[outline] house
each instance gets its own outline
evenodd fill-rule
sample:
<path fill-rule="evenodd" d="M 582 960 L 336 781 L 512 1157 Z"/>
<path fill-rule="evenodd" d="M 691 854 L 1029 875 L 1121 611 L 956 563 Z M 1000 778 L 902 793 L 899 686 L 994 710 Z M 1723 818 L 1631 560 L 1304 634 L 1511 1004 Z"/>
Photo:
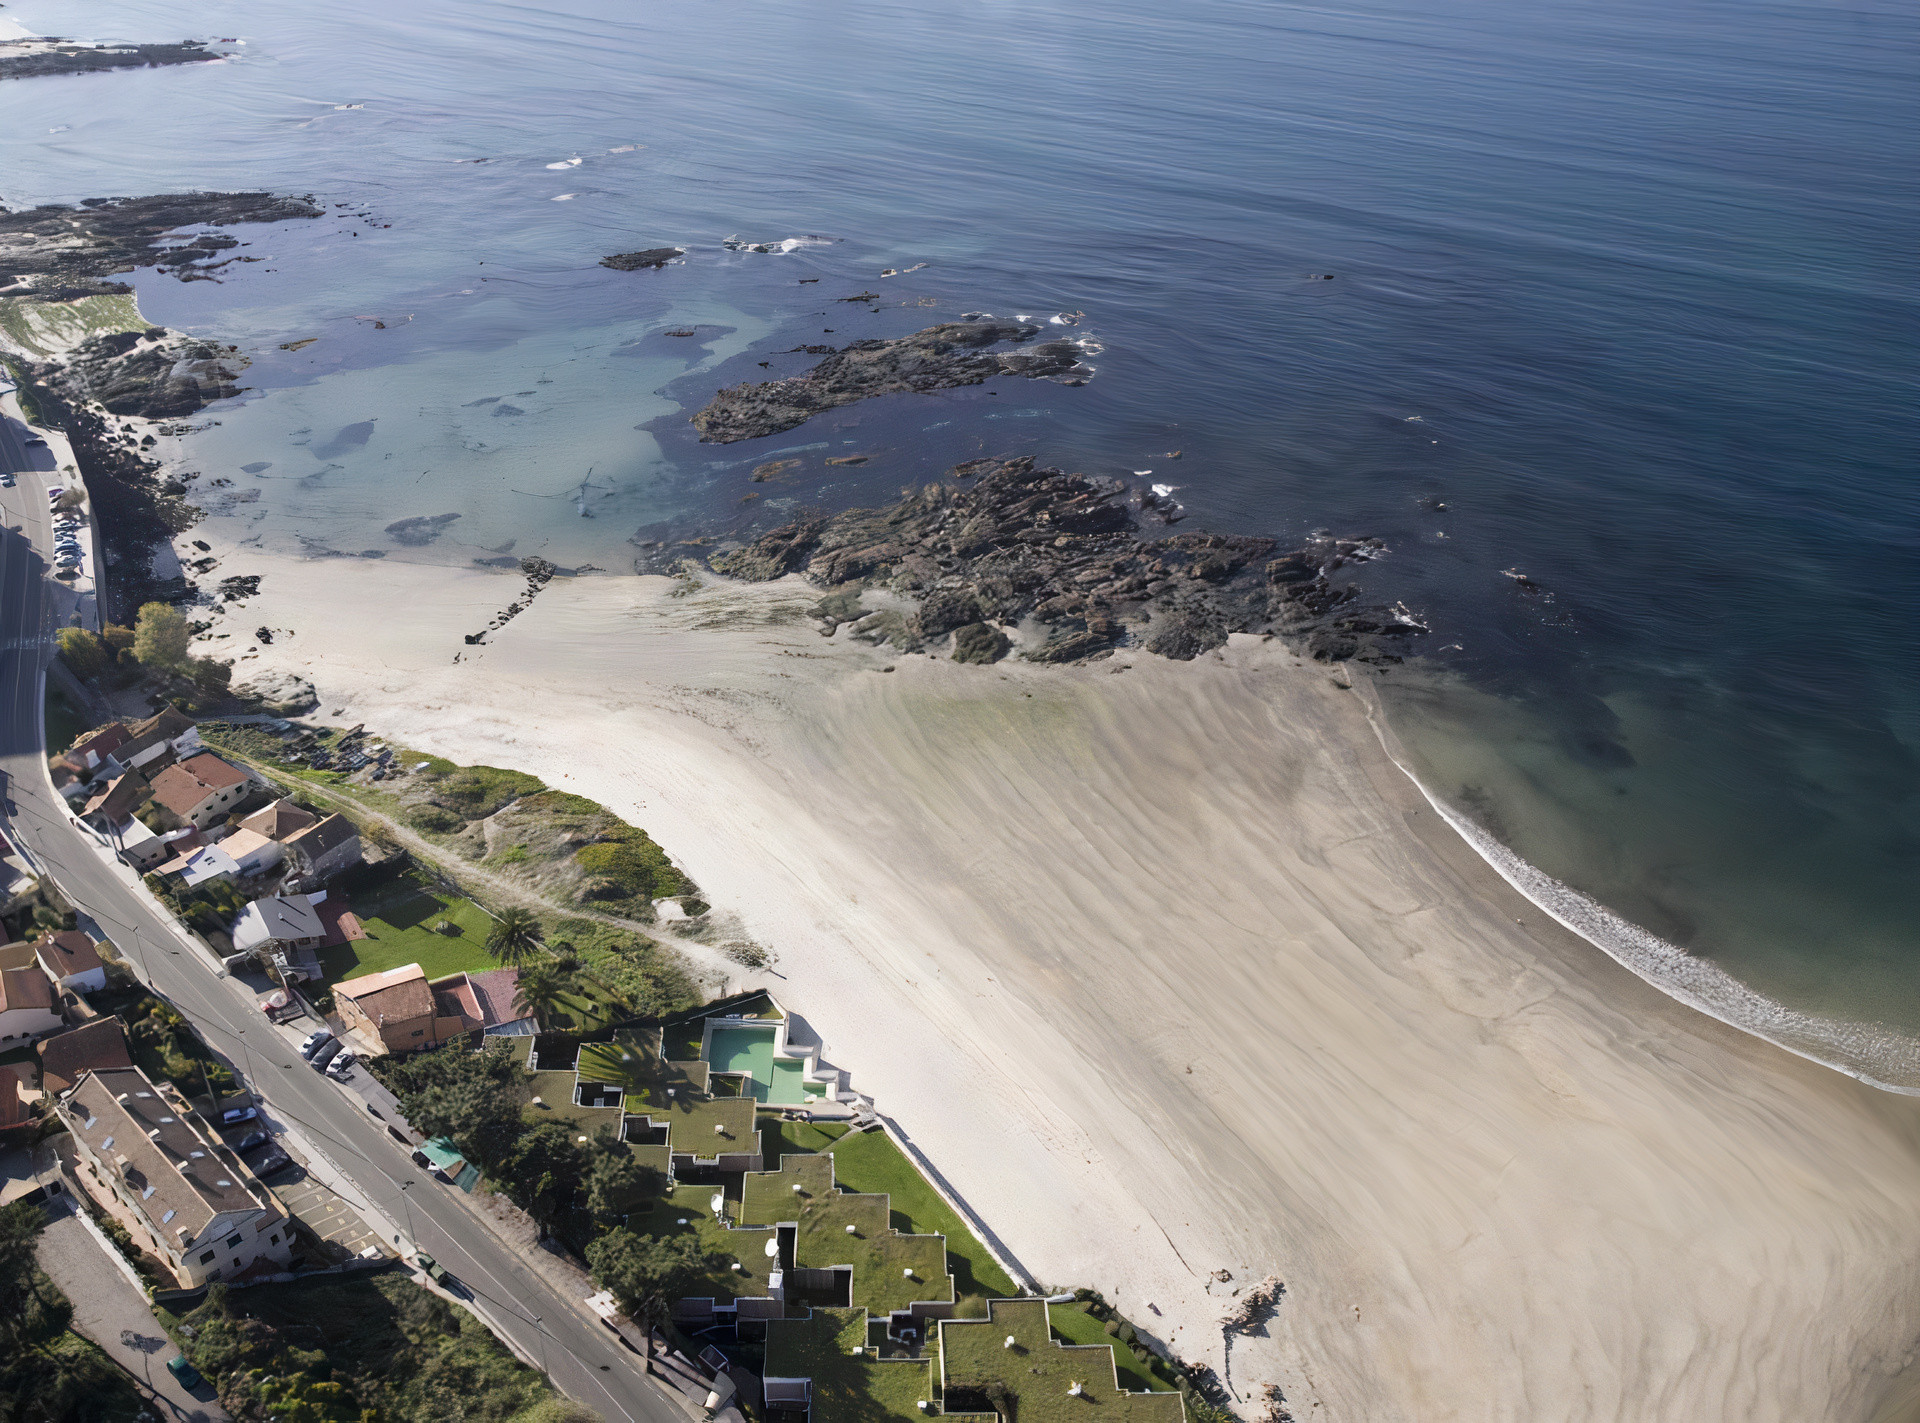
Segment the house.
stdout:
<path fill-rule="evenodd" d="M 89 776 L 102 765 L 107 757 L 125 745 L 132 734 L 122 722 L 114 722 L 85 733 L 56 759 L 84 776 Z"/>
<path fill-rule="evenodd" d="M 171 1266 L 182 1288 L 286 1269 L 292 1254 L 291 1221 L 239 1157 L 199 1126 L 183 1098 L 169 1085 L 156 1085 L 136 1068 L 88 1069 L 56 1107 L 70 1131 L 82 1169 L 75 1173 L 92 1194 L 116 1199 L 117 1214 L 140 1225 L 135 1240 Z"/>
<path fill-rule="evenodd" d="M 406 1052 L 429 1046 L 467 1031 L 454 1003 L 439 1003 L 418 963 L 339 982 L 333 988 L 336 1008 L 347 1027 L 355 1028 L 390 1052 Z M 443 1019 L 438 1012 L 443 1006 L 450 1010 Z"/>
<path fill-rule="evenodd" d="M 162 769 L 152 780 L 152 798 L 182 822 L 203 830 L 229 813 L 247 794 L 253 784 L 248 774 L 210 753 L 203 752 Z"/>
<path fill-rule="evenodd" d="M 232 881 L 240 875 L 239 867 L 220 844 L 202 846 L 192 851 L 176 862 L 171 862 L 162 870 L 179 878 L 184 887 L 191 890 L 213 881 Z"/>
<path fill-rule="evenodd" d="M 99 830 L 107 831 L 133 818 L 134 813 L 151 795 L 151 786 L 145 777 L 136 771 L 127 771 L 116 775 L 107 782 L 106 786 L 87 801 L 81 812 L 82 818 Z"/>
<path fill-rule="evenodd" d="M 126 739 L 108 754 L 105 761 L 122 770 L 144 769 L 151 775 L 176 759 L 185 759 L 205 750 L 193 720 L 167 706 L 159 713 L 126 728 Z"/>
<path fill-rule="evenodd" d="M 462 972 L 429 982 L 436 1003 L 435 1024 L 440 1040 L 475 1031 L 501 1036 L 518 1036 L 534 1034 L 538 1027 L 519 999 L 519 971 L 512 967 L 476 973 Z"/>
<path fill-rule="evenodd" d="M 0 1051 L 23 1044 L 58 1029 L 63 1023 L 57 1006 L 58 996 L 51 980 L 29 953 L 26 963 L 19 966 L 0 967 Z"/>
<path fill-rule="evenodd" d="M 298 895 L 266 898 L 252 902 L 233 922 L 230 931 L 236 953 L 316 947 L 325 942 L 328 932 L 311 896 Z"/>
<path fill-rule="evenodd" d="M 105 965 L 89 935 L 77 929 L 43 935 L 35 945 L 37 962 L 55 986 L 80 992 L 101 991 L 106 987 Z"/>
<path fill-rule="evenodd" d="M 242 827 L 218 842 L 218 846 L 236 865 L 240 876 L 247 877 L 262 874 L 280 863 L 284 854 L 284 848 L 280 842 L 258 831 Z"/>
<path fill-rule="evenodd" d="M 240 824 L 240 829 L 258 833 L 273 841 L 284 842 L 295 833 L 316 824 L 318 817 L 286 798 L 282 798 L 244 818 Z"/>
<path fill-rule="evenodd" d="M 287 858 L 296 873 L 305 878 L 323 880 L 360 861 L 362 853 L 359 834 L 353 823 L 337 812 L 292 834 L 285 842 Z"/>
<path fill-rule="evenodd" d="M 105 1017 L 41 1040 L 35 1047 L 41 1063 L 42 1088 L 48 1096 L 57 1097 L 71 1089 L 86 1071 L 133 1067 L 121 1019 L 117 1017 Z"/>
<path fill-rule="evenodd" d="M 130 818 L 110 828 L 109 832 L 121 860 L 143 874 L 151 871 L 169 857 L 171 853 L 168 842 L 158 833 L 137 819 Z"/>

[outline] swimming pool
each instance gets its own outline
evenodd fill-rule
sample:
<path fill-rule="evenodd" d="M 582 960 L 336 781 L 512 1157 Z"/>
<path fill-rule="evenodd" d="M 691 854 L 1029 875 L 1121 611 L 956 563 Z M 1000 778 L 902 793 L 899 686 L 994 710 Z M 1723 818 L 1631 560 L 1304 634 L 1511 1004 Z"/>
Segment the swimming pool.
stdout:
<path fill-rule="evenodd" d="M 746 1073 L 751 1094 L 757 1101 L 774 1105 L 802 1105 L 823 1095 L 824 1086 L 806 1083 L 804 1064 L 797 1058 L 774 1056 L 774 1026 L 715 1027 L 711 1032 L 707 1057 L 712 1072 Z"/>

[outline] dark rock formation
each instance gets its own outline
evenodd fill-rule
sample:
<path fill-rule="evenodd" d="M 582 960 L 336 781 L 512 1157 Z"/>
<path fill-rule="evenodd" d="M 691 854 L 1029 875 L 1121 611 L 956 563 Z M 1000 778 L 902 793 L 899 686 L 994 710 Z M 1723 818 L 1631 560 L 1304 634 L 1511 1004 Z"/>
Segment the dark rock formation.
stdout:
<path fill-rule="evenodd" d="M 125 292 L 128 286 L 105 279 L 144 266 L 156 267 L 187 280 L 205 274 L 205 260 L 239 245 L 239 238 L 219 233 L 196 233 L 183 242 L 168 242 L 169 234 L 188 226 L 222 226 L 319 217 L 322 211 L 308 200 L 260 192 L 159 195 L 150 197 L 89 200 L 76 207 L 46 206 L 19 212 L 0 211 L 0 295 L 60 300 L 82 295 Z"/>
<path fill-rule="evenodd" d="M 110 414 L 172 420 L 192 414 L 210 403 L 237 394 L 232 350 L 156 327 L 139 332 L 114 332 L 84 341 L 62 361 L 35 365 L 30 375 L 38 387 L 56 392 L 70 403 L 96 402 Z"/>
<path fill-rule="evenodd" d="M 435 541 L 446 528 L 462 516 L 457 513 L 449 513 L 436 516 L 415 516 L 399 520 L 386 526 L 384 531 L 398 543 L 408 546 L 424 546 Z"/>
<path fill-rule="evenodd" d="M 600 265 L 619 271 L 631 271 L 643 269 L 660 268 L 684 254 L 684 249 L 673 247 L 662 247 L 621 254 L 610 255 L 602 259 Z"/>
<path fill-rule="evenodd" d="M 956 483 L 925 486 L 886 508 L 804 515 L 711 562 L 716 572 L 759 581 L 798 571 L 833 591 L 813 612 L 825 623 L 855 622 L 853 635 L 908 648 L 955 633 L 956 657 L 990 662 L 1007 651 L 1003 628 L 1031 618 L 1051 630 L 1046 644 L 1026 654 L 1031 660 L 1073 663 L 1131 644 L 1183 661 L 1222 645 L 1231 632 L 1275 632 L 1297 637 L 1316 658 L 1392 661 L 1398 640 L 1424 630 L 1404 611 L 1361 605 L 1353 588 L 1332 581 L 1336 571 L 1381 553 L 1380 541 L 1321 538 L 1278 557 L 1272 538 L 1186 533 L 1145 541 L 1116 484 L 1045 468 L 1026 458 L 972 461 L 951 471 Z M 860 613 L 857 592 L 864 586 L 882 586 L 920 600 L 915 614 Z"/>
<path fill-rule="evenodd" d="M 202 41 L 129 45 L 94 45 L 47 38 L 0 45 L 0 80 L 78 74 L 133 67 L 154 67 L 211 61 L 223 57 L 208 50 Z"/>
<path fill-rule="evenodd" d="M 1040 333 L 1040 327 L 1009 323 L 945 323 L 897 340 L 859 340 L 820 362 L 804 375 L 725 389 L 691 419 L 704 442 L 725 443 L 755 438 L 794 428 L 821 411 L 890 393 L 931 391 L 976 384 L 998 375 L 1036 377 L 1064 375 L 1078 365 L 1079 349 L 1070 341 L 1052 341 L 1020 350 L 995 352 L 986 349 L 1004 343 L 1025 343 Z"/>

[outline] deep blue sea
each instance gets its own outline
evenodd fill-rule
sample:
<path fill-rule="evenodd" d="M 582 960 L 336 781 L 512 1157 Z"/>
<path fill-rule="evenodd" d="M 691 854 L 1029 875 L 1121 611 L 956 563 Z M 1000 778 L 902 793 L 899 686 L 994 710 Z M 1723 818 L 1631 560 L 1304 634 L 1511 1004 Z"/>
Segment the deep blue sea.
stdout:
<path fill-rule="evenodd" d="M 9 205 L 195 187 L 311 191 L 332 217 L 238 234 L 254 243 L 220 283 L 138 279 L 147 316 L 240 344 L 252 389 L 191 446 L 200 468 L 261 492 L 238 512 L 266 542 L 456 560 L 534 554 L 626 572 L 638 528 L 744 525 L 798 505 L 874 500 L 980 452 L 1023 452 L 1101 475 L 1151 470 L 1191 511 L 1186 528 L 1379 535 L 1393 550 L 1364 579 L 1431 622 L 1425 661 L 1389 690 L 1395 725 L 1428 786 L 1531 863 L 1758 995 L 1723 1011 L 1885 1082 L 1919 1085 L 1920 819 L 1920 360 L 1920 16 L 1910 4 L 1426 0 L 1355 4 L 802 0 L 196 4 L 14 0 L 5 15 L 39 32 L 112 39 L 244 38 L 230 64 L 6 85 L 0 99 L 0 200 Z M 1098 373 L 1085 388 L 1024 382 L 865 404 L 776 439 L 722 448 L 692 444 L 679 418 L 726 381 L 804 366 L 788 347 L 905 332 L 966 311 L 1070 317 Z M 607 252 L 684 245 L 684 264 L 633 274 L 597 267 Z M 387 525 L 452 512 L 435 543 L 405 546 Z M 749 468 L 786 452 L 805 464 L 786 480 L 753 485 Z M 820 240 L 769 254 L 725 250 L 730 238 Z M 825 455 L 859 452 L 868 466 L 828 470 Z"/>

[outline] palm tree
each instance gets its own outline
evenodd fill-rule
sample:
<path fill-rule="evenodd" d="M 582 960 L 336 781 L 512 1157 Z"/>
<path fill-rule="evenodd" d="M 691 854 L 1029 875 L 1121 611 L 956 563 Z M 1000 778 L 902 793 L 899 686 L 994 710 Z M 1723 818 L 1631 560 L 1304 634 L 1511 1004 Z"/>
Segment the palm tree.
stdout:
<path fill-rule="evenodd" d="M 546 1018 L 552 1015 L 558 1004 L 559 996 L 567 986 L 569 976 L 556 961 L 542 961 L 521 968 L 517 982 L 516 1005 L 545 1025 Z"/>
<path fill-rule="evenodd" d="M 543 951 L 541 926 L 535 915 L 525 908 L 513 906 L 502 910 L 490 930 L 487 941 L 488 952 L 498 961 L 507 966 L 517 966 L 528 963 Z"/>

